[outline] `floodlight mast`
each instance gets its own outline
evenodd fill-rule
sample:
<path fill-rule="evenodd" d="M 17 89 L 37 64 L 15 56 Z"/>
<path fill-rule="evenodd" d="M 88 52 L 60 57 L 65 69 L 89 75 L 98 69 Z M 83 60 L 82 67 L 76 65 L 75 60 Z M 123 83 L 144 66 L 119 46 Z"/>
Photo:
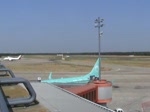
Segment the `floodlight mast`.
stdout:
<path fill-rule="evenodd" d="M 99 31 L 102 30 L 99 28 L 103 27 L 104 24 L 101 23 L 105 20 L 104 19 L 100 19 L 100 17 L 98 17 L 95 21 L 95 27 L 98 28 L 98 41 L 99 39 L 98 43 L 99 57 L 99 81 L 101 78 L 101 55 L 100 54 L 101 50 L 100 43 L 100 39 L 103 33 L 104 32 Z"/>

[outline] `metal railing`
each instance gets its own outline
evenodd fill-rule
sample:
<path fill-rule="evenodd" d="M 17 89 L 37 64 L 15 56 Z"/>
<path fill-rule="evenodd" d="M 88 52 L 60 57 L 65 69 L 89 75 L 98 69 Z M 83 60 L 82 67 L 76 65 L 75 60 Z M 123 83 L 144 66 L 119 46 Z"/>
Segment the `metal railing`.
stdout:
<path fill-rule="evenodd" d="M 9 112 L 9 111 L 6 101 L 7 103 L 5 96 L 4 98 L 4 94 L 2 88 L 0 86 L 0 112 Z"/>
<path fill-rule="evenodd" d="M 9 111 L 8 107 L 11 106 L 17 105 L 24 104 L 24 105 L 29 104 L 35 101 L 36 99 L 36 94 L 34 90 L 29 81 L 23 78 L 3 78 L 1 79 L 0 80 L 0 110 L 1 110 L 0 112 L 9 112 Z M 10 99 L 12 98 L 6 98 L 5 94 L 4 93 L 2 88 L 1 87 L 2 85 L 6 85 L 17 84 L 20 83 L 22 83 L 28 92 L 29 93 L 29 97 L 25 98 L 16 98 Z"/>

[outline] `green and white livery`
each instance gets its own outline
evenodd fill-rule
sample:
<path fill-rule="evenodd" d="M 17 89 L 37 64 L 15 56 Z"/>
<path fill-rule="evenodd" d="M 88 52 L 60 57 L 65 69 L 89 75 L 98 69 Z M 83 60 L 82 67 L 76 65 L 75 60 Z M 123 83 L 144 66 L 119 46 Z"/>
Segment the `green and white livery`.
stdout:
<path fill-rule="evenodd" d="M 88 83 L 91 79 L 92 78 L 98 78 L 99 76 L 99 58 L 98 58 L 93 68 L 90 73 L 83 75 L 85 76 L 72 77 L 68 78 L 64 78 L 52 79 L 52 73 L 50 73 L 49 78 L 48 80 L 43 80 L 40 82 L 47 83 L 65 83 L 63 84 L 72 83 L 79 83 L 77 84 L 83 83 L 81 84 Z"/>

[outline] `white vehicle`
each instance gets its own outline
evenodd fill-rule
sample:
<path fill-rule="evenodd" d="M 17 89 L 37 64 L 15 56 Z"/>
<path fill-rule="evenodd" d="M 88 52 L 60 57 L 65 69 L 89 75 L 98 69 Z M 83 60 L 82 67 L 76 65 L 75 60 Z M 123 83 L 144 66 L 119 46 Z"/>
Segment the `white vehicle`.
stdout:
<path fill-rule="evenodd" d="M 17 57 L 11 57 L 9 56 L 4 58 L 3 60 L 5 61 L 9 61 L 20 60 L 22 56 L 20 55 Z"/>
<path fill-rule="evenodd" d="M 119 108 L 117 108 L 113 111 L 118 112 L 124 112 L 123 109 Z"/>

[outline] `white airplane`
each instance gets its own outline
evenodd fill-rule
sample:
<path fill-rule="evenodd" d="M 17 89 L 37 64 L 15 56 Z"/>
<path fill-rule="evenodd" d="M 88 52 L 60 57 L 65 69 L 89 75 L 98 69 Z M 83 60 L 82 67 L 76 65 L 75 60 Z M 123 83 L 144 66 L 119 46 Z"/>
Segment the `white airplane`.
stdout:
<path fill-rule="evenodd" d="M 17 57 L 11 57 L 9 56 L 4 58 L 4 59 L 2 60 L 7 61 L 5 60 L 10 61 L 20 60 L 22 56 L 20 55 Z"/>

